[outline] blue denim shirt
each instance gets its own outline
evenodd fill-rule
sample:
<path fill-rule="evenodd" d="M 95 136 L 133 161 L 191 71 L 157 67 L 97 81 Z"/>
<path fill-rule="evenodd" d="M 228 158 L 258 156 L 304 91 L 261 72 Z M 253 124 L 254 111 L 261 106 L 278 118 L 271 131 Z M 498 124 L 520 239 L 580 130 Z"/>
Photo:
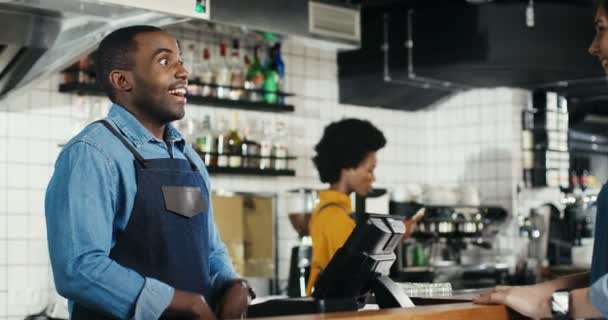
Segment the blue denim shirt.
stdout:
<path fill-rule="evenodd" d="M 589 294 L 590 301 L 595 308 L 602 313 L 604 317 L 608 317 L 608 232 L 606 232 L 608 225 L 608 184 L 604 184 L 597 198 L 596 222 L 595 227 L 593 255 L 592 254 L 591 284 Z"/>
<path fill-rule="evenodd" d="M 55 171 L 48 187 L 45 200 L 45 209 L 50 257 L 56 287 L 59 293 L 70 300 L 70 311 L 75 299 L 86 306 L 97 306 L 109 311 L 115 316 L 124 319 L 158 319 L 173 299 L 174 289 L 168 285 L 152 278 L 145 278 L 133 270 L 126 268 L 109 258 L 110 249 L 115 245 L 117 233 L 125 229 L 131 214 L 137 189 L 134 157 L 111 132 L 100 123 L 87 127 L 65 145 L 55 165 Z M 166 126 L 165 141 L 159 140 L 125 109 L 113 104 L 106 119 L 119 130 L 144 158 L 149 159 L 171 157 L 185 159 L 184 153 L 188 154 L 199 168 L 209 190 L 209 176 L 201 159 L 185 142 L 180 133 L 171 125 Z M 233 267 L 225 246 L 220 237 L 213 218 L 213 213 L 210 205 L 210 221 L 208 230 L 202 230 L 210 240 L 210 273 L 212 290 L 216 290 L 228 281 L 238 277 Z"/>

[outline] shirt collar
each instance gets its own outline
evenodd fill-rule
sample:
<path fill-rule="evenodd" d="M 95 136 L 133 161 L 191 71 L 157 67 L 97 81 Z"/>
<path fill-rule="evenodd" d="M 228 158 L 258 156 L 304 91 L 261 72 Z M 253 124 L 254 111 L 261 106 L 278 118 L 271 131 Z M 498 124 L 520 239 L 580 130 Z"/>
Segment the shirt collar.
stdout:
<path fill-rule="evenodd" d="M 137 147 L 139 147 L 150 142 L 163 142 L 157 138 L 135 118 L 136 117 L 123 107 L 113 103 L 107 117 L 114 122 L 118 128 L 126 137 L 129 140 Z M 170 142 L 177 143 L 182 149 L 185 144 L 184 138 L 181 134 L 172 124 L 167 124 L 165 131 L 165 141 Z"/>

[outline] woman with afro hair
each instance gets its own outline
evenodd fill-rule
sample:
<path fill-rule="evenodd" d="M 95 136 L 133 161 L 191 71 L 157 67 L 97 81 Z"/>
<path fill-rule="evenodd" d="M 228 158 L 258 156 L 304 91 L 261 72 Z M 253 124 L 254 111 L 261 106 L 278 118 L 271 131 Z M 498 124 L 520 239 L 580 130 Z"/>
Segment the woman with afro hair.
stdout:
<path fill-rule="evenodd" d="M 325 268 L 335 253 L 345 242 L 355 226 L 355 222 L 350 215 L 352 211 L 350 196 L 353 192 L 360 196 L 364 196 L 368 194 L 375 180 L 374 171 L 377 160 L 376 152 L 385 146 L 386 140 L 382 132 L 368 121 L 356 119 L 345 119 L 332 123 L 325 128 L 323 136 L 315 148 L 316 154 L 313 159 L 322 182 L 329 184 L 329 188 L 319 192 L 319 202 L 313 211 L 309 225 L 310 233 L 313 244 L 313 251 L 310 275 L 307 287 L 307 292 L 309 296 L 320 272 Z"/>

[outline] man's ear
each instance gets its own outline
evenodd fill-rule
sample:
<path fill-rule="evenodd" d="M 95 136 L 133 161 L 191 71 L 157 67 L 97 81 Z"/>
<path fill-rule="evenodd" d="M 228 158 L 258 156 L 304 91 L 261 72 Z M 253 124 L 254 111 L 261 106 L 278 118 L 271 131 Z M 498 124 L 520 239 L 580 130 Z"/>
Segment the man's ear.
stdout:
<path fill-rule="evenodd" d="M 121 70 L 112 70 L 109 75 L 109 79 L 111 84 L 115 91 L 127 91 L 127 92 L 132 90 L 132 75 L 129 71 Z"/>

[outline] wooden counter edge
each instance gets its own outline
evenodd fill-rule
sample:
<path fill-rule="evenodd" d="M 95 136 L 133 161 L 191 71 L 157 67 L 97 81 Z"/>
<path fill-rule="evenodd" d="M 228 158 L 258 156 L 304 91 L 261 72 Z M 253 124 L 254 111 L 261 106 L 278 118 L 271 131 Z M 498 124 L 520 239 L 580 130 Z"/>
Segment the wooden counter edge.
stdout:
<path fill-rule="evenodd" d="M 456 304 L 449 304 L 426 306 L 422 306 L 411 308 L 401 308 L 352 312 L 343 312 L 289 316 L 285 316 L 266 318 L 254 318 L 262 320 L 266 319 L 305 320 L 330 319 L 371 319 L 394 320 L 398 319 L 403 320 L 419 320 L 423 319 L 444 320 L 483 320 L 489 319 L 496 320 L 509 320 L 510 316 L 507 307 L 503 305 L 479 305 L 471 303 L 460 303 Z"/>

